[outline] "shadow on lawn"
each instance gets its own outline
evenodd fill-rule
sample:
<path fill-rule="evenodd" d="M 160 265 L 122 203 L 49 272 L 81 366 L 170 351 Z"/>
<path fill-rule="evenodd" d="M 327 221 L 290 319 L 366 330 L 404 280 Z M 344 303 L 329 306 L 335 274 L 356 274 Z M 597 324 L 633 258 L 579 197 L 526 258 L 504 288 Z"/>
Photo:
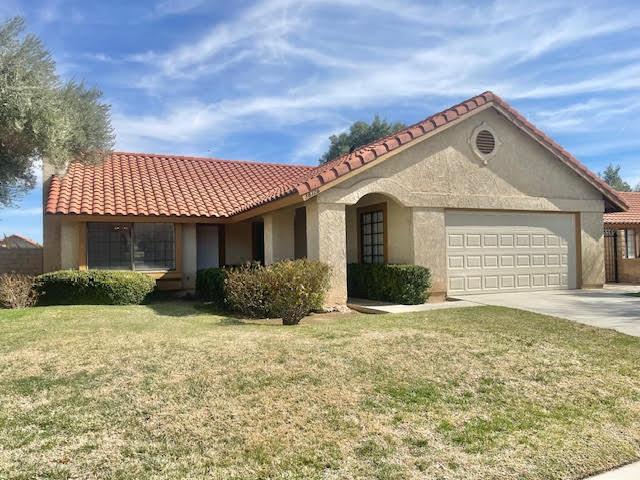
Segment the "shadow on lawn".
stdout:
<path fill-rule="evenodd" d="M 165 299 L 154 299 L 145 304 L 147 307 L 152 309 L 158 316 L 182 317 L 203 315 L 204 314 L 219 317 L 218 325 L 227 326 L 282 326 L 281 319 L 259 319 L 247 318 L 243 316 L 224 311 L 215 305 L 194 300 L 179 300 L 167 298 Z"/>

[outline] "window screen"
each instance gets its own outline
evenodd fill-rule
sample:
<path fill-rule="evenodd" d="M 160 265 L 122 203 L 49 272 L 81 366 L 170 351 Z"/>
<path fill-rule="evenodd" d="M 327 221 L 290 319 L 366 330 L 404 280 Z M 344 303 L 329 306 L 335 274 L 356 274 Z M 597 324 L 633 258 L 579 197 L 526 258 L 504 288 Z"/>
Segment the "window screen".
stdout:
<path fill-rule="evenodd" d="M 95 222 L 87 223 L 87 258 L 89 268 L 96 269 L 127 270 L 150 271 L 156 270 L 161 271 L 175 269 L 175 238 L 174 225 L 167 223 L 148 223 L 124 224 Z"/>
<path fill-rule="evenodd" d="M 361 242 L 361 259 L 363 263 L 385 263 L 384 246 L 384 214 L 383 210 L 377 210 L 362 213 L 360 214 Z"/>
<path fill-rule="evenodd" d="M 636 236 L 634 230 L 625 230 L 625 258 L 632 259 L 636 258 Z"/>
<path fill-rule="evenodd" d="M 100 223 L 87 223 L 88 264 L 89 268 L 102 269 L 112 269 L 116 270 L 131 269 L 131 231 L 130 224 Z"/>
<path fill-rule="evenodd" d="M 136 223 L 134 226 L 134 241 L 133 248 L 134 270 L 171 270 L 175 269 L 175 248 L 174 225 L 167 223 Z"/>

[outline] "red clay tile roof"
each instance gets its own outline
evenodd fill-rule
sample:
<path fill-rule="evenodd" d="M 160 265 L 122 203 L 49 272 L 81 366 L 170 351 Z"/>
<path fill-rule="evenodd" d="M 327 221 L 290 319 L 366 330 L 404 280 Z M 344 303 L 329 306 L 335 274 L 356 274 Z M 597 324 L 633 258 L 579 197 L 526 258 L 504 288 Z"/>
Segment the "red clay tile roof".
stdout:
<path fill-rule="evenodd" d="M 42 248 L 42 246 L 37 242 L 21 235 L 13 234 L 8 236 L 4 235 L 4 239 L 0 240 L 0 248 L 9 248 L 13 249 L 20 248 L 27 248 L 31 249 L 36 248 Z"/>
<path fill-rule="evenodd" d="M 99 165 L 72 164 L 65 176 L 52 178 L 45 212 L 52 214 L 122 215 L 227 217 L 247 208 L 283 196 L 283 186 L 301 181 L 312 171 L 312 167 L 165 155 L 115 152 Z"/>
<path fill-rule="evenodd" d="M 332 182 L 350 172 L 360 168 L 412 141 L 471 115 L 484 106 L 493 106 L 518 127 L 530 135 L 601 192 L 607 201 L 607 211 L 625 210 L 626 206 L 623 198 L 558 144 L 535 127 L 503 100 L 491 92 L 486 92 L 425 119 L 395 134 L 376 141 L 315 168 L 277 164 L 228 161 L 215 159 L 134 153 L 113 153 L 102 165 L 92 166 L 73 164 L 65 176 L 52 178 L 46 210 L 50 214 L 88 214 L 229 217 L 291 194 L 304 195 Z"/>
<path fill-rule="evenodd" d="M 605 224 L 616 224 L 620 225 L 627 224 L 640 224 L 640 192 L 619 192 L 619 194 L 625 201 L 629 207 L 628 211 L 613 213 L 604 214 L 604 220 Z"/>
<path fill-rule="evenodd" d="M 626 208 L 624 200 L 607 184 L 553 140 L 538 129 L 516 110 L 494 93 L 488 91 L 433 115 L 395 134 L 376 141 L 355 151 L 332 160 L 317 168 L 310 177 L 296 187 L 297 192 L 302 195 L 318 188 L 334 180 L 375 160 L 382 155 L 392 151 L 409 142 L 439 129 L 453 122 L 473 114 L 475 110 L 488 104 L 498 107 L 515 125 L 529 134 L 544 146 L 553 152 L 556 156 L 600 191 L 611 204 L 609 208 L 614 210 Z"/>

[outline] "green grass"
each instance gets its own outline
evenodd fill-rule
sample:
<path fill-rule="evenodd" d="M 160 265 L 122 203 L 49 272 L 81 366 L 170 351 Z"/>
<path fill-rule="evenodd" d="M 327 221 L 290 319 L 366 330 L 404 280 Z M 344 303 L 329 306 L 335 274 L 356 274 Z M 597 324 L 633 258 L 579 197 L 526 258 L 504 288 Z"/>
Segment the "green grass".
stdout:
<path fill-rule="evenodd" d="M 0 312 L 0 478 L 65 478 L 170 479 L 187 478 L 278 479 L 368 478 L 511 479 L 575 479 L 640 458 L 640 339 L 508 308 L 480 307 L 391 316 L 331 315 L 310 317 L 296 327 L 283 327 L 276 321 L 247 321 L 217 315 L 191 303 L 161 303 L 149 306 L 121 307 L 72 306 Z"/>
<path fill-rule="evenodd" d="M 627 293 L 624 295 L 635 297 L 640 297 L 640 292 L 635 292 L 637 293 Z"/>

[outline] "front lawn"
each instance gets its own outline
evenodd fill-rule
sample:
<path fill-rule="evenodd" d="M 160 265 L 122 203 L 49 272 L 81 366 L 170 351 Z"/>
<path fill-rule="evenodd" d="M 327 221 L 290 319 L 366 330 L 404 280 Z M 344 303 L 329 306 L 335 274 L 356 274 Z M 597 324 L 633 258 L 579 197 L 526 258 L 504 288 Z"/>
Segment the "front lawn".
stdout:
<path fill-rule="evenodd" d="M 574 479 L 640 458 L 640 339 L 521 311 L 490 307 L 467 308 L 391 316 L 338 315 L 312 317 L 296 327 L 283 327 L 276 321 L 255 322 L 217 316 L 190 303 L 167 303 L 149 306 L 121 307 L 50 307 L 0 313 L 0 478 L 114 478 L 123 479 L 170 478 L 309 478 Z"/>

